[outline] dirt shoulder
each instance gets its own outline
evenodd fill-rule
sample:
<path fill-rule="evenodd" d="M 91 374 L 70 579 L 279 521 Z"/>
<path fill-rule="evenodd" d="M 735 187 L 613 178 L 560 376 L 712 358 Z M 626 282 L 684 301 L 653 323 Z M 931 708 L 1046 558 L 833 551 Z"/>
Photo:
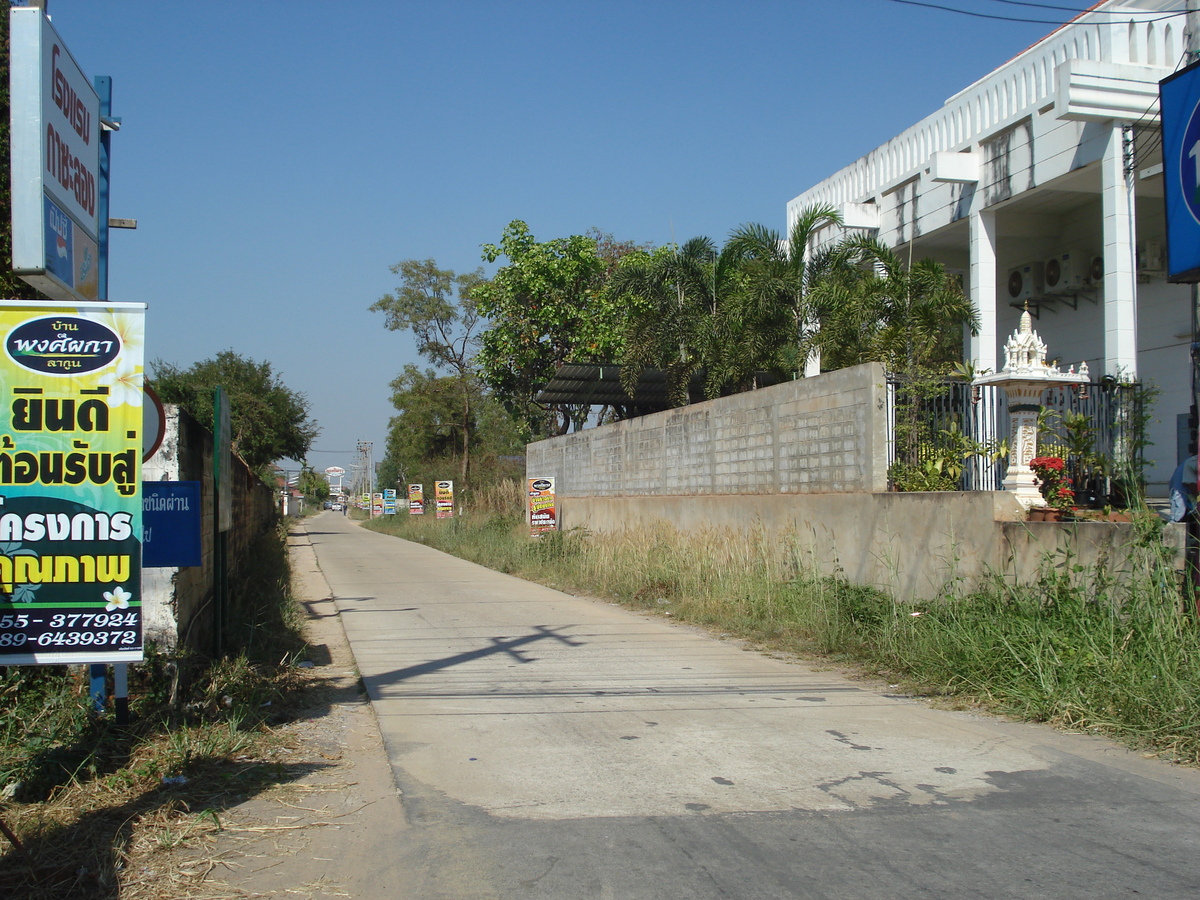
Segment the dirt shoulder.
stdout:
<path fill-rule="evenodd" d="M 170 871 L 152 874 L 171 878 L 181 890 L 174 896 L 204 897 L 378 898 L 392 895 L 389 850 L 405 825 L 399 798 L 371 706 L 361 688 L 353 656 L 303 523 L 294 526 L 288 539 L 295 595 L 307 614 L 306 632 L 311 651 L 314 707 L 296 720 L 276 729 L 280 738 L 279 762 L 300 775 L 220 813 L 221 827 L 171 853 Z"/>

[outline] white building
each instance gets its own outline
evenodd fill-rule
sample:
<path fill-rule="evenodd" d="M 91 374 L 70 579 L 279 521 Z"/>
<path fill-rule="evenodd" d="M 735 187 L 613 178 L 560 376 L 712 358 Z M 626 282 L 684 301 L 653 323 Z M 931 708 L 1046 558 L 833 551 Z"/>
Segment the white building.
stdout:
<path fill-rule="evenodd" d="M 1024 303 L 1038 316 L 1037 330 L 1063 366 L 1086 360 L 1093 373 L 1136 378 L 1159 387 L 1147 454 L 1150 494 L 1161 495 L 1177 459 L 1180 430 L 1190 404 L 1191 287 L 1165 281 L 1165 224 L 1158 110 L 1158 82 L 1185 64 L 1186 26 L 1182 0 L 1110 0 L 1097 5 L 946 101 L 942 108 L 789 202 L 789 226 L 802 207 L 827 203 L 841 211 L 847 228 L 870 230 L 904 257 L 931 257 L 960 272 L 983 323 L 979 336 L 970 338 L 968 356 L 980 370 L 1002 367 L 1001 342 L 1015 329 Z"/>

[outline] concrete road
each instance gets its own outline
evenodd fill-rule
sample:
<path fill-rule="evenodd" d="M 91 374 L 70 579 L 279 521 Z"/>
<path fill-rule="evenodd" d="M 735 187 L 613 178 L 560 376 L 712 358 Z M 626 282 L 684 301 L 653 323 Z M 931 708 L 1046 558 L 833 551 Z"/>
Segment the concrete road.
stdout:
<path fill-rule="evenodd" d="M 924 707 L 796 662 L 774 659 L 678 625 L 530 584 L 398 539 L 367 532 L 338 514 L 323 513 L 307 526 L 375 709 L 406 813 L 385 866 L 395 871 L 393 897 L 415 900 L 514 898 L 657 900 L 721 898 L 1194 898 L 1200 896 L 1200 774 L 1139 757 L 1105 741 Z"/>

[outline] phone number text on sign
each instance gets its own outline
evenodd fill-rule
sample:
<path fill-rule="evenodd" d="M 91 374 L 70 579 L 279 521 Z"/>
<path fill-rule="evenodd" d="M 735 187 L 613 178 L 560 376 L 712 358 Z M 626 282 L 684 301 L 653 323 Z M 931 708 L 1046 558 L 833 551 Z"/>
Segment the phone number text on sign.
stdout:
<path fill-rule="evenodd" d="M 34 610 L 29 612 L 0 614 L 0 651 L 20 648 L 107 647 L 115 649 L 140 646 L 140 611 L 134 610 L 108 612 L 85 609 L 64 609 L 59 607 L 54 612 Z M 0 665 L 5 661 L 0 654 Z"/>

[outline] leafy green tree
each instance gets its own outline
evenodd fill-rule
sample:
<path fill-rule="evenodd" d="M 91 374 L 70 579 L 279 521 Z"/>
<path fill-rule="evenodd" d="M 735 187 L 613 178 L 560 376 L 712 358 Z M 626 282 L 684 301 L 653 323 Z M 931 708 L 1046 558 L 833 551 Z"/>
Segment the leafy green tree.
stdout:
<path fill-rule="evenodd" d="M 456 384 L 454 394 L 457 404 L 457 430 L 462 483 L 469 479 L 473 426 L 472 403 L 481 394 L 476 359 L 480 339 L 479 330 L 482 323 L 475 294 L 486 284 L 481 270 L 460 275 L 450 270 L 439 269 L 434 259 L 418 260 L 409 259 L 392 266 L 390 271 L 400 276 L 401 282 L 395 292 L 384 295 L 369 308 L 373 311 L 385 313 L 388 330 L 410 330 L 416 339 L 418 353 L 438 368 L 449 371 Z M 442 396 L 449 396 L 450 391 L 442 391 Z"/>
<path fill-rule="evenodd" d="M 622 353 L 626 309 L 611 303 L 603 287 L 623 256 L 640 249 L 638 245 L 614 240 L 611 235 L 597 232 L 538 242 L 523 221 L 514 220 L 505 228 L 500 243 L 483 245 L 483 258 L 490 263 L 506 257 L 507 261 L 477 292 L 480 312 L 490 320 L 478 359 L 482 378 L 512 411 L 530 423 L 531 430 L 543 432 L 551 418 L 559 419 L 551 431 L 564 432 L 573 420 L 578 428 L 589 408 L 548 410 L 536 404 L 536 394 L 563 363 L 614 362 Z"/>
<path fill-rule="evenodd" d="M 422 369 L 410 363 L 392 383 L 392 402 L 398 413 L 390 420 L 385 455 L 379 470 L 380 485 L 401 487 L 408 481 L 430 481 L 445 477 L 446 467 L 455 464 L 461 448 L 461 409 L 470 407 L 472 419 L 467 428 L 473 456 L 492 457 L 521 453 L 525 441 L 512 418 L 484 389 L 478 380 L 461 380 L 452 376 L 440 376 L 432 369 Z M 460 392 L 465 389 L 474 393 L 465 403 Z M 472 480 L 477 482 L 481 476 L 477 471 Z"/>
<path fill-rule="evenodd" d="M 422 462 L 455 456 L 462 444 L 462 409 L 474 407 L 473 400 L 478 399 L 477 382 L 475 398 L 464 399 L 460 395 L 464 382 L 452 377 L 439 375 L 432 369 L 422 369 L 410 363 L 391 384 L 392 391 L 391 402 L 398 412 L 390 422 L 385 460 L 380 466 L 380 481 L 385 484 L 396 480 Z"/>
<path fill-rule="evenodd" d="M 305 467 L 300 474 L 297 485 L 303 494 L 317 502 L 322 502 L 330 496 L 331 490 L 327 479 L 310 468 Z"/>
<path fill-rule="evenodd" d="M 159 359 L 150 362 L 150 380 L 160 398 L 167 403 L 178 403 L 205 426 L 213 421 L 213 390 L 220 385 L 229 397 L 233 450 L 269 484 L 269 465 L 282 457 L 303 461 L 320 429 L 309 417 L 309 405 L 305 396 L 286 387 L 274 372 L 269 361 L 257 362 L 228 349 L 185 370 Z"/>

